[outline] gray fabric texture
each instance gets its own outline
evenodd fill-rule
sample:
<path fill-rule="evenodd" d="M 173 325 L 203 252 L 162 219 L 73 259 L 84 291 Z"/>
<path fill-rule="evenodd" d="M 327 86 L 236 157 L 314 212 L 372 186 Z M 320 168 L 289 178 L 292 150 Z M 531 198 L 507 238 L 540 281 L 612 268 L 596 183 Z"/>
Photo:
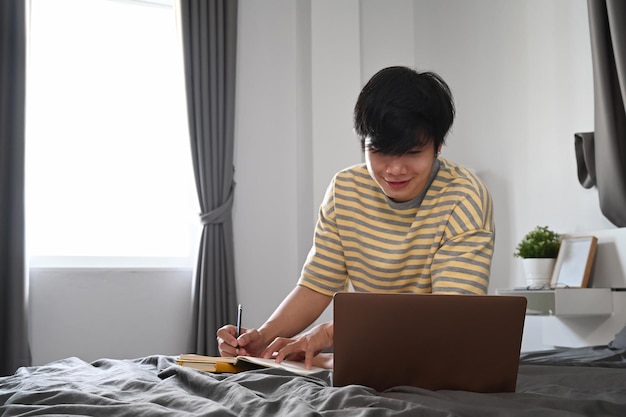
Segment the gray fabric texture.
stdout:
<path fill-rule="evenodd" d="M 609 347 L 613 349 L 618 349 L 626 350 L 626 327 L 624 327 L 621 331 L 617 333 L 614 339 L 609 343 Z"/>
<path fill-rule="evenodd" d="M 212 374 L 178 366 L 171 357 L 157 355 L 131 360 L 101 359 L 90 364 L 73 357 L 37 367 L 21 368 L 12 376 L 0 378 L 0 416 L 60 415 L 119 416 L 355 416 L 366 417 L 389 416 L 464 416 L 468 417 L 517 416 L 626 416 L 626 369 L 617 368 L 574 366 L 558 366 L 560 353 L 543 352 L 541 356 L 547 365 L 521 364 L 516 393 L 496 393 L 488 394 L 446 390 L 435 391 L 403 386 L 393 388 L 381 393 L 363 386 L 332 387 L 332 371 L 326 371 L 302 377 L 277 369 L 264 369 L 232 374 Z M 607 355 L 599 349 L 594 354 Z M 622 363 L 626 360 L 622 351 Z"/>
<path fill-rule="evenodd" d="M 188 118 L 193 166 L 201 213 L 200 218 L 203 227 L 199 249 L 193 291 L 193 316 L 191 349 L 196 353 L 215 356 L 219 354 L 215 338 L 216 329 L 227 323 L 232 323 L 236 320 L 237 300 L 235 283 L 232 208 L 235 187 L 233 158 L 234 148 L 234 132 L 237 20 L 238 0 L 179 0 L 183 43 Z"/>
<path fill-rule="evenodd" d="M 2 0 L 0 4 L 0 375 L 12 374 L 19 366 L 30 364 L 30 354 L 28 340 L 27 272 L 25 257 L 24 168 L 25 154 L 25 81 L 26 33 L 25 0 Z"/>
<path fill-rule="evenodd" d="M 596 185 L 595 170 L 594 136 L 593 132 L 587 132 L 583 133 L 575 133 L 575 149 L 577 165 L 578 177 L 579 183 L 585 188 L 589 189 Z"/>
<path fill-rule="evenodd" d="M 592 54 L 594 89 L 594 107 L 595 121 L 594 134 L 595 174 L 601 210 L 605 217 L 618 227 L 626 227 L 626 152 L 626 2 L 622 0 L 587 0 Z"/>

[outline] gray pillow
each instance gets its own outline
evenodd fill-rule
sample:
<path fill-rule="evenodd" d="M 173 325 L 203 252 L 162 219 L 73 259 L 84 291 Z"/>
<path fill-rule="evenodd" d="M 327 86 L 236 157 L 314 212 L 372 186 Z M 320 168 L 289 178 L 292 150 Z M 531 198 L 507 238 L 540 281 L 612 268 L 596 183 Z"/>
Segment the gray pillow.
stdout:
<path fill-rule="evenodd" d="M 626 349 L 626 327 L 624 327 L 620 332 L 616 334 L 615 339 L 608 344 L 609 348 L 614 349 Z"/>

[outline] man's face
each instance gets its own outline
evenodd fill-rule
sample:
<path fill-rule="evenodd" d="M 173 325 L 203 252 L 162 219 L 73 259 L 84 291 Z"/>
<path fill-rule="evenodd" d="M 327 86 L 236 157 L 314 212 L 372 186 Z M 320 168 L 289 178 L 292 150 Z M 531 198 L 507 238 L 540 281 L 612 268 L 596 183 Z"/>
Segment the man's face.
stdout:
<path fill-rule="evenodd" d="M 366 140 L 365 147 L 365 158 L 368 172 L 387 197 L 396 202 L 406 202 L 418 196 L 424 189 L 431 174 L 435 159 L 435 152 L 434 147 L 430 141 L 423 146 L 414 148 L 402 155 L 384 155 L 372 150 L 368 145 L 370 140 Z"/>

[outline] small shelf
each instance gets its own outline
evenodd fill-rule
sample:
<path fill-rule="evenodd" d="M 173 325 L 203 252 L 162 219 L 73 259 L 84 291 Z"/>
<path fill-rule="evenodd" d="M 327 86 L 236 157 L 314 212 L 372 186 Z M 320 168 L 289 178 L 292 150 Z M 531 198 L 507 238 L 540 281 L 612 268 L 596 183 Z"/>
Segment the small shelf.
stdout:
<path fill-rule="evenodd" d="M 611 288 L 558 288 L 556 289 L 537 290 L 519 289 L 500 289 L 496 290 L 496 294 L 501 295 L 510 295 L 525 296 L 528 302 L 527 307 L 527 315 L 569 317 L 598 316 L 611 315 L 613 312 L 613 300 Z"/>

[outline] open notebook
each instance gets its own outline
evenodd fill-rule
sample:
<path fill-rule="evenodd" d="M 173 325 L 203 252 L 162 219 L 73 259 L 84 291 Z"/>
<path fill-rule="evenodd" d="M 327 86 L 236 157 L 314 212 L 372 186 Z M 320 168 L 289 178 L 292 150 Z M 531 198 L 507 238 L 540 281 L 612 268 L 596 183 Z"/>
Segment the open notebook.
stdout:
<path fill-rule="evenodd" d="M 380 391 L 396 386 L 414 386 L 434 390 L 447 389 L 480 392 L 515 392 L 526 307 L 526 298 L 516 296 L 362 293 L 336 293 L 334 300 L 334 361 L 333 386 L 356 384 L 368 386 Z"/>
<path fill-rule="evenodd" d="M 227 357 L 216 357 L 193 354 L 181 354 L 176 359 L 177 364 L 183 366 L 210 372 L 227 372 L 234 373 L 252 369 L 269 368 L 277 368 L 286 370 L 299 375 L 306 375 L 321 371 L 325 371 L 326 369 L 315 367 L 307 370 L 304 366 L 304 362 L 291 361 L 285 360 L 280 363 L 276 363 L 274 359 L 268 359 L 249 356 Z"/>

